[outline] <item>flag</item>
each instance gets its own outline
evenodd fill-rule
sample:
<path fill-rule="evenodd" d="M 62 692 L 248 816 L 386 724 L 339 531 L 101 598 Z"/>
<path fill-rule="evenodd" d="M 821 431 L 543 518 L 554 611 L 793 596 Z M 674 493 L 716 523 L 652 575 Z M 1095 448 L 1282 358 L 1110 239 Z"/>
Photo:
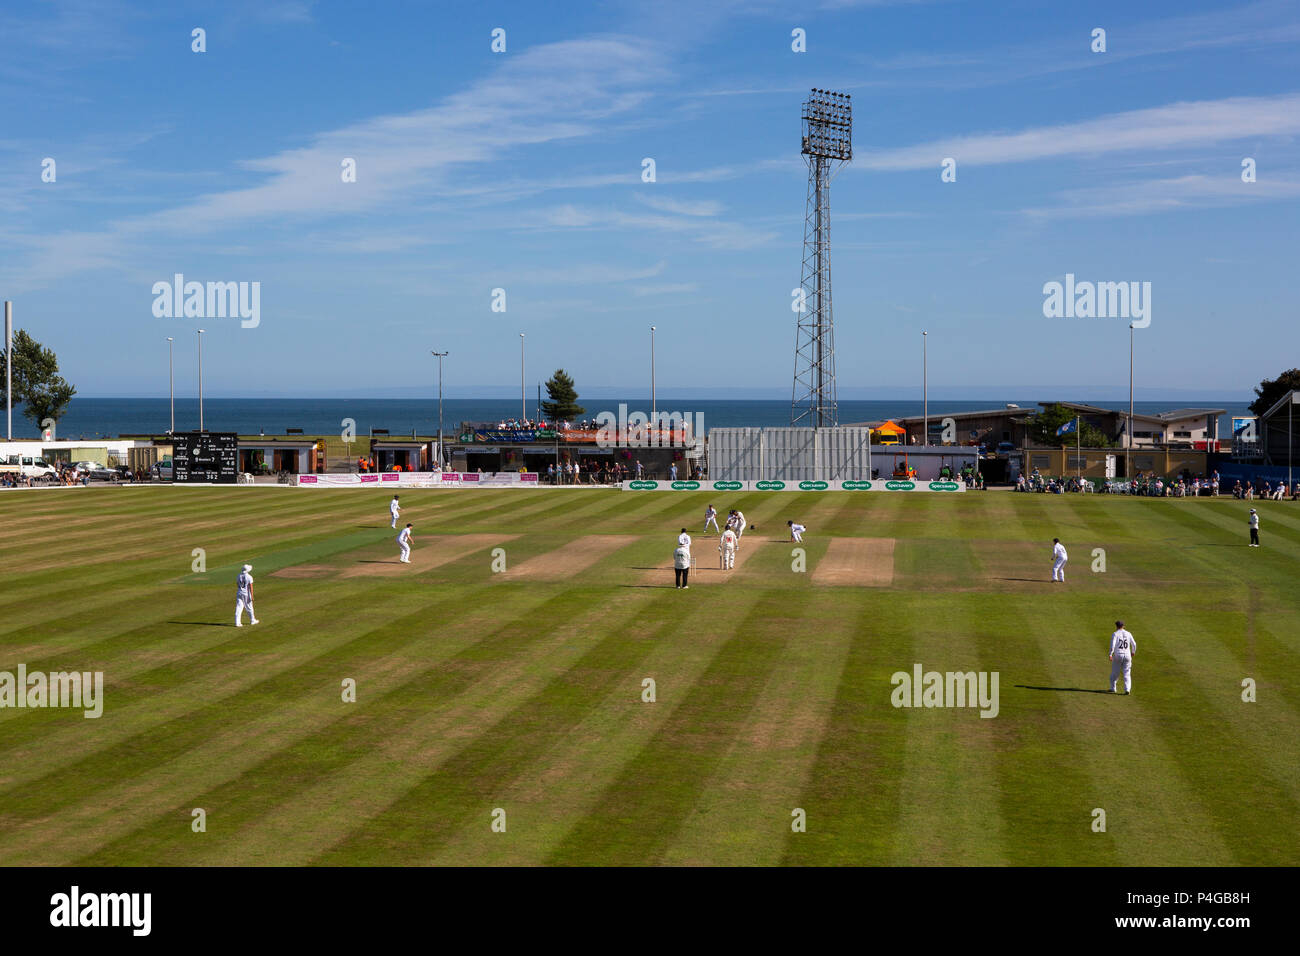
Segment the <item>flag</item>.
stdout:
<path fill-rule="evenodd" d="M 1060 427 L 1058 429 L 1056 433 L 1058 437 L 1074 432 L 1078 425 L 1078 418 L 1071 420 Z"/>

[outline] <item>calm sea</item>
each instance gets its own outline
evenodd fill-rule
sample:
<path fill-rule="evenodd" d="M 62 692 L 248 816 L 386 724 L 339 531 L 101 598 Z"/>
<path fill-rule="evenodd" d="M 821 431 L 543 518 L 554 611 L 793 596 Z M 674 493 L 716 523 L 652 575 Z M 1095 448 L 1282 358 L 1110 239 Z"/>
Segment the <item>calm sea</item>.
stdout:
<path fill-rule="evenodd" d="M 340 433 L 345 418 L 355 419 L 356 435 L 367 436 L 372 428 L 387 429 L 391 435 L 436 433 L 438 418 L 437 400 L 379 399 L 212 399 L 204 400 L 204 426 L 211 431 L 230 431 L 242 434 L 284 434 L 287 428 L 301 428 L 306 435 Z M 59 439 L 113 438 L 124 434 L 163 434 L 169 427 L 169 404 L 166 398 L 75 398 L 56 429 Z M 777 400 L 734 400 L 660 401 L 659 410 L 704 415 L 705 428 L 747 426 L 789 426 L 790 402 Z M 496 421 L 520 414 L 518 401 L 497 399 L 472 400 L 448 399 L 443 402 L 444 431 L 451 433 L 461 421 Z M 922 415 L 921 401 L 843 401 L 838 404 L 841 424 Z M 930 401 L 930 417 L 956 412 L 995 408 L 1004 403 L 981 401 Z M 192 430 L 199 426 L 198 399 L 176 399 L 176 430 Z M 1220 422 L 1220 438 L 1231 437 L 1229 416 L 1249 413 L 1245 403 L 1215 402 L 1205 406 L 1227 409 Z M 37 428 L 14 408 L 14 437 L 35 437 Z M 1177 402 L 1135 402 L 1135 411 L 1153 413 L 1181 407 Z M 617 414 L 618 401 L 587 401 L 588 417 L 607 409 Z M 644 398 L 628 401 L 629 411 L 649 411 Z M 1012 400 L 1027 409 L 1038 409 L 1034 399 Z M 1125 401 L 1094 403 L 1104 407 L 1127 408 Z M 536 414 L 535 402 L 529 400 L 529 414 Z"/>

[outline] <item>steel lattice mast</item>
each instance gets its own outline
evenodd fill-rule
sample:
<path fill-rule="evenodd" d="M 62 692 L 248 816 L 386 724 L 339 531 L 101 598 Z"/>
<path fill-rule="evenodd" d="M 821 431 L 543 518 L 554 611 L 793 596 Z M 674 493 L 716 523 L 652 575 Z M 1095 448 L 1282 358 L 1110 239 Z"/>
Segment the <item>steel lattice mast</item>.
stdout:
<path fill-rule="evenodd" d="M 791 425 L 809 424 L 815 427 L 834 427 L 838 423 L 831 288 L 829 187 L 832 176 L 852 158 L 851 129 L 851 95 L 813 89 L 802 107 L 802 154 L 806 157 L 809 173 L 805 220 L 800 301 L 795 303 L 798 310 Z"/>

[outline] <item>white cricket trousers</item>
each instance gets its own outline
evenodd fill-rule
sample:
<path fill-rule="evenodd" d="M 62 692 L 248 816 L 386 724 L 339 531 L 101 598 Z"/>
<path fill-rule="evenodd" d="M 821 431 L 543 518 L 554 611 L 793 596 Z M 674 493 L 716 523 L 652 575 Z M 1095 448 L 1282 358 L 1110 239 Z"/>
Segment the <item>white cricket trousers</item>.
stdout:
<path fill-rule="evenodd" d="M 735 548 L 724 548 L 721 553 L 722 568 L 725 570 L 734 569 Z"/>
<path fill-rule="evenodd" d="M 793 531 L 792 534 L 792 540 L 795 542 L 802 542 L 802 532 Z"/>
<path fill-rule="evenodd" d="M 704 530 L 706 533 L 710 526 L 711 525 L 715 531 L 720 531 L 715 516 L 707 519 Z"/>
<path fill-rule="evenodd" d="M 409 562 L 410 556 L 410 546 L 405 544 L 400 546 L 401 550 L 400 559 L 403 562 Z"/>
<path fill-rule="evenodd" d="M 1115 692 L 1118 679 L 1122 676 L 1124 685 L 1124 689 L 1127 694 L 1131 689 L 1131 656 L 1125 655 L 1117 655 L 1113 657 L 1110 679 L 1110 691 Z"/>
<path fill-rule="evenodd" d="M 256 618 L 252 599 L 238 595 L 236 609 L 236 625 L 242 624 L 243 611 L 247 609 L 248 615 L 251 623 L 256 623 Z"/>
<path fill-rule="evenodd" d="M 1053 562 L 1052 577 L 1053 581 L 1060 581 L 1065 582 L 1064 569 L 1067 559 L 1062 559 L 1058 558 Z"/>
<path fill-rule="evenodd" d="M 395 529 L 398 518 L 398 512 L 391 512 L 391 527 Z"/>

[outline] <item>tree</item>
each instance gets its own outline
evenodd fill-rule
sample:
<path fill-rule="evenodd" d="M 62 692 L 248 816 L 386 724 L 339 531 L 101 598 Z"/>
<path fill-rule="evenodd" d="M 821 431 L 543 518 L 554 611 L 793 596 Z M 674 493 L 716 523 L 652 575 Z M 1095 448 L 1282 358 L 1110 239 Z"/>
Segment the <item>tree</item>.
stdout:
<path fill-rule="evenodd" d="M 58 374 L 58 365 L 55 353 L 34 340 L 21 328 L 14 333 L 12 349 L 13 399 L 23 406 L 23 414 L 39 426 L 48 418 L 56 421 L 64 415 L 76 389 Z M 0 364 L 5 361 L 4 351 L 0 349 Z"/>
<path fill-rule="evenodd" d="M 1059 404 L 1054 404 L 1031 416 L 1028 423 L 1029 433 L 1032 441 L 1039 446 L 1055 446 L 1080 444 L 1086 447 L 1111 447 L 1113 441 L 1098 428 L 1080 420 L 1081 436 L 1072 431 L 1064 435 L 1057 435 L 1058 429 L 1063 425 L 1074 420 L 1077 413 Z"/>
<path fill-rule="evenodd" d="M 541 405 L 543 413 L 550 421 L 570 420 L 585 413 L 586 409 L 577 404 L 578 394 L 575 389 L 573 379 L 562 369 L 558 369 L 545 384 L 550 401 L 543 401 Z"/>
<path fill-rule="evenodd" d="M 1264 379 L 1255 390 L 1257 397 L 1249 406 L 1251 413 L 1257 416 L 1261 415 L 1292 389 L 1300 389 L 1300 369 L 1295 368 L 1283 372 L 1274 380 Z"/>

